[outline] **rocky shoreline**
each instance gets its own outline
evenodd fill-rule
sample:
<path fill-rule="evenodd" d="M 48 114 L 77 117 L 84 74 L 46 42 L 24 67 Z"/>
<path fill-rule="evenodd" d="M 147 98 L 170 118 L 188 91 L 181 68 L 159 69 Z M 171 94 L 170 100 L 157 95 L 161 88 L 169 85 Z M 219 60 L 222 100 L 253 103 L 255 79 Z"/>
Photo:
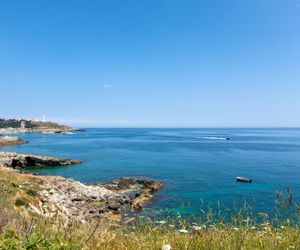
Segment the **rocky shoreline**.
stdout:
<path fill-rule="evenodd" d="M 32 133 L 51 134 L 70 134 L 74 132 L 79 132 L 84 131 L 83 129 L 69 128 L 60 129 L 56 128 L 1 128 L 0 130 L 0 134 L 13 134 L 28 133 Z"/>
<path fill-rule="evenodd" d="M 14 145 L 19 144 L 23 144 L 28 142 L 18 137 L 12 136 L 0 136 L 0 146 Z"/>
<path fill-rule="evenodd" d="M 79 164 L 82 162 L 79 160 L 67 159 L 61 158 L 42 156 L 33 155 L 29 154 L 20 154 L 9 152 L 0 152 L 0 166 L 10 168 L 19 169 L 17 168 L 35 167 L 39 167 L 60 166 L 65 166 L 70 165 Z"/>
<path fill-rule="evenodd" d="M 154 193 L 163 187 L 162 183 L 151 180 L 140 178 L 122 178 L 112 181 L 118 183 L 122 182 L 127 188 L 121 187 L 116 189 L 111 187 L 111 183 L 107 183 L 95 185 L 88 185 L 72 180 L 61 177 L 41 177 L 43 180 L 42 189 L 39 193 L 41 197 L 41 202 L 36 206 L 31 208 L 39 214 L 48 217 L 54 217 L 56 214 L 66 220 L 72 219 L 79 220 L 103 217 L 104 219 L 109 214 L 119 216 L 122 208 L 126 208 L 134 210 L 139 210 L 143 207 L 144 203 L 152 198 Z"/>
<path fill-rule="evenodd" d="M 78 129 L 63 125 L 53 122 L 47 121 L 44 119 L 41 121 L 36 120 L 38 119 L 33 119 L 29 120 L 25 119 L 4 119 L 0 118 L 0 134 L 9 134 L 30 133 L 37 133 L 58 134 L 67 134 L 71 133 L 75 131 L 83 131 L 82 129 Z"/>
<path fill-rule="evenodd" d="M 27 184 L 35 183 L 38 187 L 37 195 L 34 202 L 28 204 L 28 209 L 35 213 L 48 218 L 58 216 L 65 220 L 85 220 L 102 217 L 103 218 L 119 216 L 122 208 L 128 208 L 134 210 L 138 210 L 142 208 L 145 202 L 149 200 L 153 197 L 153 193 L 159 190 L 163 187 L 162 183 L 157 181 L 141 178 L 121 178 L 106 183 L 94 185 L 88 185 L 69 179 L 58 176 L 36 176 L 28 172 L 26 178 L 28 179 Z M 8 171 L 15 175 L 21 175 L 23 179 L 25 174 L 20 172 L 20 169 L 28 167 L 61 166 L 77 164 L 82 161 L 76 160 L 25 154 L 18 154 L 14 153 L 0 152 L 0 171 Z"/>

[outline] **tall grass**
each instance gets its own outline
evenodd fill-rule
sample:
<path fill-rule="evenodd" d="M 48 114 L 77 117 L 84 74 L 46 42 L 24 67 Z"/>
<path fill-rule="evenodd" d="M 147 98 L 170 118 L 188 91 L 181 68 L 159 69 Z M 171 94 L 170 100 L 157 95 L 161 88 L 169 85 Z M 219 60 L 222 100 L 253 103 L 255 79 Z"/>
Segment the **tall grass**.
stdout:
<path fill-rule="evenodd" d="M 237 210 L 225 209 L 220 204 L 216 210 L 210 208 L 202 209 L 202 216 L 183 217 L 178 213 L 165 213 L 163 217 L 152 218 L 136 216 L 134 219 L 123 216 L 120 222 L 108 222 L 100 218 L 96 220 L 84 222 L 72 221 L 66 223 L 58 217 L 50 220 L 32 214 L 26 217 L 19 215 L 15 210 L 2 208 L 0 212 L 0 249 L 110 249 L 169 249 L 170 246 L 174 249 L 300 249 L 299 205 L 294 203 L 292 192 L 288 189 L 286 194 L 278 192 L 275 204 L 275 212 L 271 214 L 261 213 L 253 213 L 251 207 L 245 203 L 243 207 Z"/>

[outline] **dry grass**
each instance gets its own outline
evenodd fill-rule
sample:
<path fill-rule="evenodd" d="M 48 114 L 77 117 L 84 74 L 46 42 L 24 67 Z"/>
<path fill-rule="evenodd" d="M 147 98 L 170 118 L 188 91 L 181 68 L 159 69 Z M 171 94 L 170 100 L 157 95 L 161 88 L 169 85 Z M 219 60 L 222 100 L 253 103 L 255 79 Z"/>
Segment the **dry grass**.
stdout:
<path fill-rule="evenodd" d="M 165 245 L 169 245 L 174 249 L 299 249 L 300 243 L 300 232 L 299 228 L 290 226 L 275 228 L 269 225 L 255 227 L 235 227 L 232 225 L 221 225 L 217 224 L 199 229 L 186 228 L 186 231 L 180 231 L 176 228 L 170 228 L 169 225 L 136 224 L 135 226 L 122 226 L 95 222 L 91 224 L 81 224 L 74 222 L 66 226 L 61 223 L 54 223 L 40 219 L 25 222 L 21 222 L 14 219 L 14 215 L 6 214 L 11 220 L 0 235 L 0 249 L 105 249 L 109 250 L 114 249 L 161 249 Z"/>
<path fill-rule="evenodd" d="M 0 195 L 0 249 L 99 249 L 104 250 L 121 249 L 161 249 L 165 245 L 169 245 L 174 249 L 300 249 L 299 206 L 294 203 L 289 189 L 286 195 L 280 193 L 276 194 L 278 198 L 275 204 L 277 209 L 271 220 L 269 216 L 261 214 L 252 215 L 250 208 L 246 206 L 229 220 L 222 217 L 220 211 L 212 211 L 204 212 L 202 218 L 194 218 L 197 223 L 193 224 L 187 220 L 177 218 L 177 215 L 170 215 L 159 221 L 154 221 L 147 218 L 137 219 L 128 223 L 122 222 L 109 222 L 101 220 L 84 223 L 73 221 L 67 224 L 58 218 L 51 221 L 26 212 L 26 206 L 16 207 L 14 201 L 21 197 L 30 202 L 35 202 L 36 196 L 34 191 L 38 190 L 39 182 L 38 178 L 18 174 L 11 172 L 0 172 Z"/>

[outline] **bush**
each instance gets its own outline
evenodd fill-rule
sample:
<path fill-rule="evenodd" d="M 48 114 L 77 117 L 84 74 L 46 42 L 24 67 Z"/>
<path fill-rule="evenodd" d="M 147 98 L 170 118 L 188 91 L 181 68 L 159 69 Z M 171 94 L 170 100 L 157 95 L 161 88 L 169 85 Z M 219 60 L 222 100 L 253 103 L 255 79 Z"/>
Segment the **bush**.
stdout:
<path fill-rule="evenodd" d="M 15 201 L 15 205 L 19 207 L 22 206 L 28 206 L 28 203 L 26 199 L 22 198 L 19 198 Z"/>
<path fill-rule="evenodd" d="M 37 192 L 35 190 L 29 189 L 28 189 L 26 193 L 30 196 L 34 196 L 32 197 L 37 196 Z"/>

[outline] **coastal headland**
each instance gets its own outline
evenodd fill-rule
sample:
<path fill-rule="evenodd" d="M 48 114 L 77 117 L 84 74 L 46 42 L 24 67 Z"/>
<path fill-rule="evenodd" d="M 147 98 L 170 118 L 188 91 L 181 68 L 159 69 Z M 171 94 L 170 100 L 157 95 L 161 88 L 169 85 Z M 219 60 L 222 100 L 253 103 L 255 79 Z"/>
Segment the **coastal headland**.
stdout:
<path fill-rule="evenodd" d="M 22 171 L 28 167 L 43 167 L 72 165 L 81 163 L 81 160 L 76 160 L 59 158 L 24 154 L 20 154 L 4 152 L 0 152 L 0 167 L 1 175 L 10 175 L 9 179 L 14 179 L 23 180 L 16 185 L 16 195 L 12 199 L 17 201 L 26 191 L 33 188 L 34 197 L 26 196 L 26 205 L 16 208 L 23 211 L 25 214 L 32 212 L 47 218 L 58 216 L 64 220 L 86 220 L 96 218 L 114 218 L 118 219 L 122 208 L 126 209 L 139 210 L 142 208 L 144 203 L 153 197 L 153 193 L 162 188 L 163 184 L 160 182 L 142 178 L 121 178 L 105 183 L 94 185 L 88 185 L 69 179 L 58 176 L 38 176 L 33 173 Z M 11 183 L 8 185 L 15 185 Z"/>
<path fill-rule="evenodd" d="M 53 122 L 47 121 L 28 120 L 26 119 L 1 119 L 0 117 L 0 134 L 8 134 L 29 133 L 36 133 L 57 134 L 66 134 L 71 133 L 75 131 L 82 131 L 82 129 L 74 128 L 64 125 Z"/>
<path fill-rule="evenodd" d="M 118 218 L 122 209 L 140 210 L 145 202 L 152 198 L 154 193 L 162 188 L 163 184 L 160 182 L 143 178 L 121 178 L 105 183 L 101 183 L 94 185 L 88 185 L 69 179 L 58 176 L 38 176 L 34 173 L 26 170 L 26 168 L 45 167 L 64 166 L 80 164 L 81 160 L 26 154 L 19 154 L 11 152 L 0 152 L 0 175 L 9 176 L 8 179 L 23 180 L 16 185 L 15 196 L 11 198 L 17 205 L 19 197 L 25 194 L 26 205 L 20 207 L 15 205 L 15 209 L 22 210 L 22 213 L 27 214 L 31 212 L 48 218 L 58 216 L 64 220 L 83 220 L 97 218 Z M 42 122 L 20 119 L 22 120 L 12 119 L 8 120 L 0 119 L 0 134 L 29 133 L 51 133 L 55 134 L 66 133 L 70 133 L 82 129 L 77 129 L 51 122 Z M 17 144 L 28 143 L 17 136 L 0 136 L 0 146 L 4 146 Z M 29 189 L 35 194 L 33 197 L 26 195 L 26 190 Z M 11 183 L 7 185 L 15 185 Z"/>

